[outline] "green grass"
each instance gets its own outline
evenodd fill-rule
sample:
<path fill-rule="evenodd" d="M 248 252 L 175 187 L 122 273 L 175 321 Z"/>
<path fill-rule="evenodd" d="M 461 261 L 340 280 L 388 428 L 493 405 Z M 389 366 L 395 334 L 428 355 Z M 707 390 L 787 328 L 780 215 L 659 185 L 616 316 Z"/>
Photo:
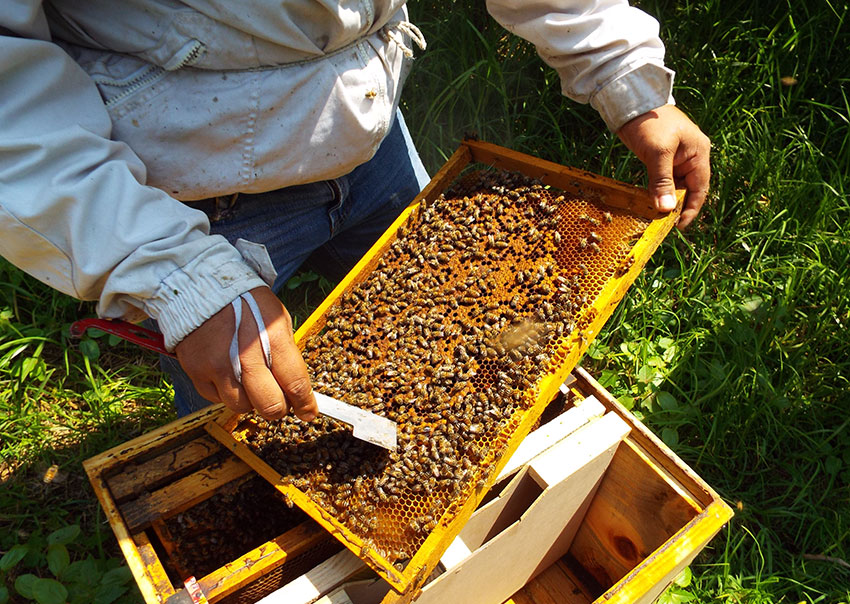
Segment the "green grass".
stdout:
<path fill-rule="evenodd" d="M 846 332 L 850 324 L 850 103 L 848 99 L 850 28 L 847 5 L 820 1 L 766 4 L 709 0 L 702 2 L 642 2 L 644 9 L 660 18 L 670 66 L 676 70 L 676 100 L 713 139 L 713 176 L 710 200 L 698 223 L 689 232 L 668 237 L 582 363 L 639 416 L 736 509 L 736 516 L 693 565 L 693 580 L 676 594 L 680 601 L 747 603 L 850 602 L 850 545 L 850 351 Z M 120 556 L 80 466 L 82 460 L 171 419 L 170 392 L 151 365 L 153 358 L 103 337 L 89 340 L 81 349 L 63 336 L 74 317 L 93 314 L 92 307 L 57 295 L 4 263 L 0 266 L 0 551 L 41 538 L 61 527 L 80 523 L 83 535 L 68 545 L 72 558 Z M 528 153 L 641 185 L 644 169 L 605 128 L 593 110 L 562 99 L 557 76 L 540 62 L 530 45 L 507 35 L 487 16 L 482 3 L 412 0 L 411 14 L 430 44 L 415 62 L 402 102 L 407 121 L 428 168 L 435 172 L 466 133 Z M 288 305 L 301 321 L 329 287 L 309 276 L 300 286 L 284 294 Z M 52 463 L 59 466 L 58 479 L 46 485 L 41 478 Z"/>
<path fill-rule="evenodd" d="M 850 560 L 850 424 L 848 417 L 850 362 L 846 332 L 850 318 L 850 207 L 846 197 L 850 175 L 846 53 L 850 46 L 847 7 L 825 2 L 777 4 L 767 8 L 750 3 L 709 1 L 700 3 L 644 2 L 643 7 L 660 18 L 670 66 L 677 70 L 676 100 L 713 139 L 713 173 L 711 199 L 695 229 L 668 238 L 598 339 L 584 363 L 733 505 L 737 516 L 697 562 L 688 592 L 699 601 L 760 602 L 834 602 L 850 600 L 850 568 L 818 556 Z M 437 2 L 417 3 L 411 11 L 431 44 L 414 69 L 405 97 L 408 117 L 430 169 L 435 169 L 469 129 L 492 142 L 641 185 L 643 169 L 612 136 L 601 132 L 599 119 L 588 108 L 558 101 L 558 79 L 535 59 L 529 46 L 507 36 L 478 10 L 453 3 L 450 19 L 438 17 Z M 783 86 L 782 78 L 793 78 L 797 83 Z"/>

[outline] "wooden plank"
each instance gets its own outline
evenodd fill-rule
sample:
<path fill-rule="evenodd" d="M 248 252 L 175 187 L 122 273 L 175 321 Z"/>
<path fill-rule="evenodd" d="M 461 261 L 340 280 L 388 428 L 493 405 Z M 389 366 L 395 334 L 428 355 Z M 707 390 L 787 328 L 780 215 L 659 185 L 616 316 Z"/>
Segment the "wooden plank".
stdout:
<path fill-rule="evenodd" d="M 576 367 L 575 372 L 577 382 L 574 386 L 586 395 L 594 394 L 606 408 L 616 413 L 632 426 L 632 432 L 629 436 L 629 440 L 639 445 L 646 451 L 648 456 L 656 464 L 669 473 L 671 477 L 680 483 L 687 491 L 703 508 L 711 503 L 720 499 L 719 495 L 698 475 L 668 447 L 644 425 L 639 421 L 606 390 L 582 367 Z"/>
<path fill-rule="evenodd" d="M 467 140 L 462 143 L 471 149 L 473 161 L 485 163 L 501 169 L 520 172 L 583 198 L 628 210 L 645 218 L 656 219 L 662 215 L 656 210 L 652 196 L 644 189 L 630 185 L 586 171 L 561 165 L 485 142 Z"/>
<path fill-rule="evenodd" d="M 309 604 L 340 585 L 351 576 L 362 570 L 363 564 L 360 559 L 348 550 L 342 550 L 300 577 L 258 601 L 257 604 Z"/>
<path fill-rule="evenodd" d="M 170 477 L 195 465 L 222 449 L 220 445 L 206 434 L 203 434 L 187 443 L 165 452 L 153 458 L 139 464 L 129 464 L 124 467 L 121 472 L 108 478 L 107 482 L 114 498 L 120 503 L 130 497 L 154 489 Z"/>
<path fill-rule="evenodd" d="M 587 423 L 592 419 L 600 417 L 605 413 L 605 407 L 592 395 L 574 407 L 566 411 L 551 421 L 546 423 L 530 433 L 521 443 L 497 478 L 496 483 L 499 483 L 522 466 L 527 464 L 532 458 L 540 454 L 548 448 Z"/>
<path fill-rule="evenodd" d="M 651 604 L 686 566 L 690 564 L 699 552 L 733 516 L 732 511 L 721 499 L 709 505 L 702 513 L 683 527 L 648 558 L 593 602 L 596 604 Z"/>
<path fill-rule="evenodd" d="M 611 463 L 570 549 L 570 554 L 594 579 L 603 590 L 609 588 L 658 548 L 678 530 L 699 514 L 669 483 L 661 479 L 637 452 L 632 443 L 626 441 Z"/>
<path fill-rule="evenodd" d="M 225 410 L 224 406 L 219 404 L 206 407 L 198 411 L 160 427 L 152 431 L 106 451 L 83 462 L 83 466 L 90 477 L 94 474 L 101 474 L 122 467 L 137 457 L 147 455 L 155 455 L 164 448 L 169 448 L 179 443 L 181 439 L 188 440 L 194 431 L 202 435 L 204 425 L 219 415 Z"/>
<path fill-rule="evenodd" d="M 144 566 L 144 570 L 147 580 L 145 584 L 153 588 L 156 595 L 154 600 L 149 599 L 149 596 L 144 594 L 146 602 L 164 602 L 168 597 L 174 593 L 174 588 L 151 543 L 146 534 L 143 532 L 133 535 L 133 540 L 137 548 L 137 551 Z M 133 571 L 135 576 L 137 572 Z"/>
<path fill-rule="evenodd" d="M 153 549 L 144 550 L 147 557 L 143 558 L 134 540 L 131 536 L 119 512 L 116 504 L 110 494 L 105 481 L 96 465 L 91 469 L 87 467 L 87 473 L 96 495 L 115 535 L 120 548 L 140 590 L 142 596 L 147 604 L 160 604 L 175 591 L 169 584 L 163 584 L 159 575 L 153 581 L 147 570 L 148 566 L 156 559 Z"/>
<path fill-rule="evenodd" d="M 629 427 L 614 413 L 585 426 L 532 460 L 528 468 L 528 476 L 538 486 L 539 497 L 505 529 L 492 537 L 479 530 L 475 531 L 477 539 L 490 537 L 484 544 L 472 543 L 462 530 L 459 537 L 474 551 L 469 557 L 425 586 L 417 599 L 417 604 L 488 604 L 502 601 L 518 590 L 537 574 L 548 567 L 567 550 L 579 522 L 570 523 L 576 511 L 592 494 L 598 485 L 619 444 L 629 431 Z M 527 494 L 520 484 L 509 495 L 522 498 Z"/>
<path fill-rule="evenodd" d="M 529 604 L 590 604 L 590 599 L 585 596 L 582 590 L 566 572 L 557 564 L 553 564 L 520 590 L 513 598 L 524 597 Z"/>
<path fill-rule="evenodd" d="M 149 526 L 154 519 L 164 516 L 171 516 L 197 504 L 212 496 L 218 488 L 250 472 L 250 467 L 238 458 L 232 457 L 225 460 L 218 466 L 204 468 L 151 493 L 141 496 L 122 505 L 120 509 L 127 527 L 130 531 L 135 532 Z"/>
<path fill-rule="evenodd" d="M 258 547 L 200 579 L 199 584 L 209 599 L 220 599 L 255 581 L 285 563 L 287 559 L 298 555 L 330 538 L 332 538 L 313 521 L 306 521 L 274 539 Z"/>

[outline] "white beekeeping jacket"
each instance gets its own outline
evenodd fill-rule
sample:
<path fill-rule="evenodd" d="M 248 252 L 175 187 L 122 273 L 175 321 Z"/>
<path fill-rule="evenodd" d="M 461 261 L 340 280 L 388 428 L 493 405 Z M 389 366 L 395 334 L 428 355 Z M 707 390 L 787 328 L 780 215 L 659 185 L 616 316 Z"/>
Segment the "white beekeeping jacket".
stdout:
<path fill-rule="evenodd" d="M 264 283 L 221 236 L 211 236 L 205 214 L 179 202 L 238 192 L 258 192 L 342 176 L 371 158 L 391 126 L 413 47 L 424 42 L 407 20 L 403 0 L 304 0 L 231 2 L 224 0 L 55 0 L 0 3 L 0 255 L 58 290 L 82 299 L 97 300 L 100 316 L 136 320 L 149 315 L 158 320 L 169 348 L 240 294 Z M 672 73 L 663 66 L 663 49 L 655 20 L 622 1 L 489 0 L 488 9 L 505 27 L 535 44 L 543 59 L 560 73 L 565 96 L 594 105 L 612 130 L 644 112 L 671 101 Z"/>

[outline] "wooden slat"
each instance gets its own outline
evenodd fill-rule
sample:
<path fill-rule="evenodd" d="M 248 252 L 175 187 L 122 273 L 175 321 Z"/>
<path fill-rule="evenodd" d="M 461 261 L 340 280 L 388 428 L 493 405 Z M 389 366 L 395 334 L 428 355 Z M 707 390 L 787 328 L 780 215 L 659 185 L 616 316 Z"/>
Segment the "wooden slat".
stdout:
<path fill-rule="evenodd" d="M 126 524 L 130 531 L 135 532 L 150 525 L 153 520 L 160 517 L 174 515 L 212 496 L 218 488 L 250 472 L 250 467 L 238 458 L 230 457 L 217 466 L 205 468 L 176 481 L 160 489 L 128 502 L 120 508 Z"/>
<path fill-rule="evenodd" d="M 187 469 L 209 457 L 216 452 L 221 450 L 221 446 L 213 439 L 203 434 L 189 442 L 159 455 L 142 463 L 128 465 L 119 473 L 108 478 L 107 482 L 114 498 L 120 503 L 130 497 L 154 489 L 170 477 Z"/>
<path fill-rule="evenodd" d="M 628 433 L 630 427 L 615 414 L 608 415 L 588 424 L 562 440 L 529 462 L 527 473 L 518 475 L 502 496 L 478 511 L 459 536 L 474 552 L 425 586 L 416 601 L 422 604 L 487 604 L 502 601 L 518 590 L 536 575 L 555 563 L 567 549 L 578 525 L 575 512 L 591 497 L 622 440 Z"/>
<path fill-rule="evenodd" d="M 516 604 L 590 604 L 590 599 L 583 594 L 582 590 L 567 574 L 562 567 L 557 564 L 553 564 L 525 586 L 509 600 L 505 604 L 512 602 Z"/>
<path fill-rule="evenodd" d="M 164 602 L 168 597 L 174 593 L 174 588 L 153 547 L 146 534 L 142 532 L 133 535 L 133 540 L 136 546 L 140 558 L 144 565 L 144 572 L 150 584 L 155 590 L 157 602 Z M 146 594 L 146 602 L 152 602 Z"/>
<path fill-rule="evenodd" d="M 114 471 L 141 455 L 154 455 L 166 448 L 170 448 L 179 443 L 181 439 L 188 440 L 193 432 L 203 435 L 203 427 L 207 422 L 221 414 L 226 408 L 222 405 L 211 405 L 189 415 L 160 427 L 152 431 L 106 451 L 83 462 L 84 468 L 89 476 L 102 474 Z"/>
<path fill-rule="evenodd" d="M 462 145 L 469 147 L 474 161 L 488 164 L 501 169 L 521 172 L 527 176 L 539 179 L 543 182 L 589 200 L 628 210 L 638 215 L 651 219 L 658 219 L 662 215 L 656 210 L 652 196 L 644 189 L 630 185 L 586 171 L 564 166 L 485 142 L 465 140 Z"/>
<path fill-rule="evenodd" d="M 289 558 L 296 556 L 331 538 L 322 528 L 312 521 L 305 521 L 282 535 L 260 546 L 200 579 L 199 584 L 209 599 L 220 599 L 257 580 L 282 564 Z"/>
<path fill-rule="evenodd" d="M 719 495 L 698 475 L 668 447 L 644 425 L 639 421 L 606 390 L 582 367 L 576 367 L 575 373 L 577 380 L 575 387 L 586 396 L 592 394 L 596 396 L 608 409 L 615 412 L 634 428 L 628 440 L 639 445 L 655 463 L 669 473 L 671 477 L 680 483 L 696 501 L 704 507 L 715 501 L 720 499 Z"/>
<path fill-rule="evenodd" d="M 354 554 L 347 550 L 342 550 L 303 575 L 279 589 L 258 601 L 257 604 L 309 604 L 340 585 L 348 578 L 362 570 L 362 562 Z"/>
<path fill-rule="evenodd" d="M 140 590 L 142 596 L 147 604 L 161 604 L 165 598 L 173 593 L 173 589 L 168 585 L 160 584 L 159 579 L 153 582 L 147 571 L 151 558 L 156 559 L 153 550 L 140 552 L 139 548 L 127 529 L 115 503 L 110 494 L 104 479 L 97 469 L 89 470 L 87 467 L 87 473 L 96 495 L 115 535 L 120 548 Z"/>
<path fill-rule="evenodd" d="M 594 604 L 652 604 L 677 575 L 684 569 L 731 518 L 733 514 L 730 508 L 720 499 L 711 504 L 698 516 L 684 526 L 672 537 L 654 552 L 636 568 L 594 601 Z"/>
<path fill-rule="evenodd" d="M 161 518 L 153 519 L 151 528 L 159 539 L 162 546 L 165 550 L 171 564 L 181 578 L 187 578 L 193 574 L 180 563 L 180 558 L 175 555 L 177 549 L 177 545 L 170 531 L 165 523 Z"/>

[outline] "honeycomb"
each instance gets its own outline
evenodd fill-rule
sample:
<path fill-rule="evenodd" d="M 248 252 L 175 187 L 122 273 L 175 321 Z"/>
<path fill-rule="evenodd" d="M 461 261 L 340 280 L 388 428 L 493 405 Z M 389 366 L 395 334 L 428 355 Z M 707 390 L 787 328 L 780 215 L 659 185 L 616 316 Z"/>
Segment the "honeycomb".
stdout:
<path fill-rule="evenodd" d="M 415 208 L 396 236 L 324 314 L 324 323 L 300 343 L 316 390 L 397 421 L 399 428 L 399 448 L 392 453 L 352 438 L 350 429 L 326 417 L 306 424 L 290 417 L 275 422 L 247 415 L 232 433 L 281 476 L 281 482 L 299 489 L 338 524 L 346 527 L 379 556 L 401 572 L 438 525 L 449 526 L 460 502 L 481 493 L 525 413 L 538 400 L 541 379 L 562 367 L 571 351 L 586 347 L 591 335 L 586 330 L 598 313 L 592 306 L 611 278 L 622 276 L 635 261 L 630 251 L 651 220 L 563 192 L 516 173 L 480 169 L 469 173 L 444 194 Z"/>
<path fill-rule="evenodd" d="M 180 584 L 184 578 L 176 569 L 185 569 L 197 577 L 202 577 L 227 564 L 267 541 L 270 534 L 277 536 L 310 519 L 298 509 L 289 509 L 284 503 L 282 495 L 267 482 L 256 476 L 245 481 L 239 480 L 226 486 L 212 497 L 164 521 L 174 544 L 173 551 L 163 562 L 175 584 Z"/>

